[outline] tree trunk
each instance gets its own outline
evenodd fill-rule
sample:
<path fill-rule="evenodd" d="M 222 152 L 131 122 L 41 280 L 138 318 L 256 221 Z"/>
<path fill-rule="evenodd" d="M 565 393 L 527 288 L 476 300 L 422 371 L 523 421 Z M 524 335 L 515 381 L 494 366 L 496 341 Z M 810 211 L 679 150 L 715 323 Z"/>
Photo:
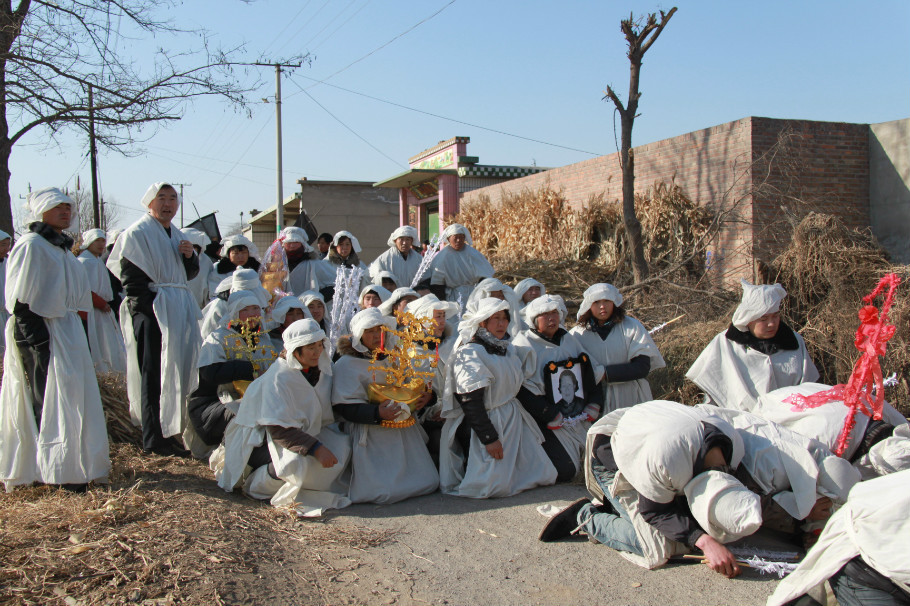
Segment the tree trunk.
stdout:
<path fill-rule="evenodd" d="M 0 59 L 0 229 L 14 236 L 11 193 L 9 185 L 11 175 L 9 164 L 12 148 L 9 138 L 9 129 L 6 112 L 6 62 Z"/>
<path fill-rule="evenodd" d="M 625 111 L 621 112 L 621 150 L 622 168 L 623 218 L 627 241 L 631 252 L 634 282 L 638 283 L 648 278 L 649 274 L 649 268 L 644 255 L 641 224 L 637 217 L 635 206 L 634 191 L 634 155 L 631 148 L 633 127 L 638 105 L 641 58 L 637 53 L 630 53 L 630 78 L 629 97 Z"/>

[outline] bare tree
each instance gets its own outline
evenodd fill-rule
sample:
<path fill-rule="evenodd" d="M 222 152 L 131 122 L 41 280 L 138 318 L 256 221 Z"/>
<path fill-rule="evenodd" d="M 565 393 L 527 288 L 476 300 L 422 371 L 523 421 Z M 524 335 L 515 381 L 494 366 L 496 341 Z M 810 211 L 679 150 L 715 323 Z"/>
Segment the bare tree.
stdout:
<path fill-rule="evenodd" d="M 632 15 L 627 19 L 621 21 L 621 28 L 628 45 L 628 57 L 630 61 L 630 81 L 627 102 L 625 106 L 611 87 L 607 86 L 605 97 L 613 102 L 621 118 L 621 142 L 620 157 L 623 181 L 622 190 L 623 194 L 622 207 L 626 235 L 632 256 L 633 275 L 637 284 L 648 278 L 649 270 L 644 254 L 641 225 L 636 215 L 634 195 L 634 156 L 631 148 L 633 126 L 640 96 L 639 87 L 640 72 L 643 58 L 678 8 L 674 7 L 667 12 L 660 11 L 661 20 L 658 24 L 656 13 L 650 13 L 643 24 L 643 18 L 635 19 Z"/>
<path fill-rule="evenodd" d="M 242 107 L 249 89 L 239 85 L 231 59 L 243 49 L 238 47 L 227 51 L 211 49 L 204 31 L 178 29 L 171 21 L 156 16 L 167 13 L 181 4 L 175 0 L 22 0 L 0 3 L 0 229 L 12 230 L 9 159 L 15 144 L 34 129 L 43 129 L 53 143 L 57 134 L 66 129 L 88 130 L 88 86 L 93 88 L 96 139 L 99 145 L 129 154 L 132 144 L 147 139 L 162 122 L 180 119 L 184 102 L 199 96 L 219 96 Z M 130 49 L 139 47 L 143 38 L 169 36 L 152 56 L 129 57 Z M 199 49 L 191 51 L 171 51 L 162 46 L 171 40 L 182 48 Z"/>

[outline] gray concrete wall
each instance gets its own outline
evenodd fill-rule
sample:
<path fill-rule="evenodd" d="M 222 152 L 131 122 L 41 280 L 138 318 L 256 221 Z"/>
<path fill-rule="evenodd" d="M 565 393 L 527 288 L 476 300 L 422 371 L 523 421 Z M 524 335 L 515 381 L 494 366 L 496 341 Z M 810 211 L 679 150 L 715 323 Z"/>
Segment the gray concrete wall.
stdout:
<path fill-rule="evenodd" d="M 870 125 L 869 142 L 870 206 L 870 217 L 873 233 L 897 263 L 910 263 L 910 118 Z"/>

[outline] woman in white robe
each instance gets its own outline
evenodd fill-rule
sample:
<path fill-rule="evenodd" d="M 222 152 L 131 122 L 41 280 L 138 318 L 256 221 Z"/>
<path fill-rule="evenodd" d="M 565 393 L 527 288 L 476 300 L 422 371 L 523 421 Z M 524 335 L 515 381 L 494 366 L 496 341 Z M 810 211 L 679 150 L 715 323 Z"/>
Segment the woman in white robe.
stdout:
<path fill-rule="evenodd" d="M 544 437 L 535 420 L 516 398 L 526 375 L 513 345 L 508 341 L 509 303 L 493 298 L 480 300 L 475 312 L 465 316 L 459 328 L 459 336 L 448 366 L 442 415 L 446 420 L 443 429 L 440 452 L 441 489 L 444 493 L 473 498 L 507 497 L 538 486 L 552 485 L 556 480 L 557 472 L 543 448 Z"/>
<path fill-rule="evenodd" d="M 283 334 L 284 352 L 265 374 L 253 382 L 246 391 L 239 413 L 227 428 L 222 463 L 216 451 L 213 460 L 219 485 L 229 492 L 243 480 L 245 493 L 254 498 L 267 499 L 275 506 L 294 505 L 299 515 L 306 517 L 320 516 L 328 509 L 339 509 L 350 505 L 345 471 L 351 458 L 350 437 L 340 430 L 334 418 L 331 403 L 333 368 L 326 352 L 326 335 L 312 319 L 295 321 Z M 261 449 L 264 440 L 267 445 L 269 460 L 247 473 L 249 459 L 257 448 Z"/>
<path fill-rule="evenodd" d="M 235 273 L 236 269 L 250 269 L 258 273 L 260 266 L 260 257 L 258 247 L 250 240 L 241 234 L 236 234 L 223 239 L 221 247 L 221 257 L 214 265 L 214 270 L 210 278 L 210 291 L 214 291 L 220 282 Z"/>
<path fill-rule="evenodd" d="M 494 269 L 487 259 L 475 249 L 469 232 L 465 226 L 453 222 L 443 232 L 440 238 L 448 244 L 438 252 L 434 258 L 430 269 L 431 289 L 438 298 L 457 302 L 460 296 L 462 306 L 466 303 L 475 286 L 480 280 L 493 277 Z"/>
<path fill-rule="evenodd" d="M 577 313 L 578 324 L 570 331 L 578 340 L 584 350 L 591 356 L 592 360 L 604 368 L 604 402 L 602 415 L 621 407 L 627 407 L 653 399 L 647 377 L 648 372 L 665 367 L 665 363 L 655 343 L 641 322 L 625 313 L 622 294 L 613 286 L 605 283 L 591 285 L 584 293 L 583 301 Z"/>
<path fill-rule="evenodd" d="M 391 273 L 396 284 L 401 287 L 411 287 L 422 261 L 422 257 L 412 246 L 418 239 L 418 234 L 416 229 L 408 224 L 398 228 L 392 232 L 387 242 L 389 249 L 378 256 L 370 266 L 370 274 L 373 279 L 381 272 L 385 271 Z"/>
<path fill-rule="evenodd" d="M 319 286 L 319 290 L 328 303 L 335 301 L 335 295 L 337 271 L 341 267 L 350 268 L 361 268 L 362 274 L 359 283 L 354 286 L 355 292 L 359 292 L 370 283 L 370 275 L 368 266 L 359 258 L 359 254 L 362 250 L 359 240 L 349 231 L 339 231 L 335 235 L 327 255 L 317 267 Z"/>
<path fill-rule="evenodd" d="M 299 299 L 306 308 L 312 318 L 319 324 L 321 329 L 328 335 L 330 331 L 330 321 L 327 315 L 327 308 L 325 300 L 320 292 L 312 291 L 306 291 L 299 296 Z"/>
<path fill-rule="evenodd" d="M 107 268 L 101 260 L 101 255 L 105 249 L 106 239 L 105 231 L 98 229 L 91 229 L 82 234 L 81 253 L 77 259 L 81 263 L 87 274 L 93 305 L 86 318 L 86 329 L 93 363 L 97 373 L 113 373 L 126 375 L 126 350 L 120 327 L 109 304 L 113 299 L 110 276 Z"/>
<path fill-rule="evenodd" d="M 372 283 L 382 287 L 390 293 L 397 289 L 399 285 L 395 281 L 395 277 L 391 272 L 385 271 L 379 271 L 372 275 Z"/>
<path fill-rule="evenodd" d="M 186 227 L 183 231 L 185 237 L 193 244 L 199 259 L 199 272 L 196 277 L 188 281 L 188 287 L 196 299 L 200 309 L 204 308 L 215 295 L 215 290 L 210 290 L 213 279 L 212 276 L 215 272 L 214 265 L 209 257 L 204 252 L 211 241 L 206 233 L 200 230 Z"/>
<path fill-rule="evenodd" d="M 227 300 L 232 293 L 242 291 L 248 291 L 256 295 L 262 308 L 268 307 L 271 297 L 268 292 L 261 284 L 258 273 L 254 270 L 241 268 L 236 270 L 230 275 L 220 282 L 216 290 L 216 296 L 202 309 L 202 319 L 200 323 L 200 332 L 203 339 L 217 328 L 227 308 Z M 224 288 L 229 284 L 228 290 Z"/>
<path fill-rule="evenodd" d="M 603 389 L 600 383 L 603 376 L 603 368 L 592 360 L 575 336 L 567 332 L 561 325 L 558 301 L 553 296 L 545 295 L 532 301 L 523 311 L 529 329 L 523 331 L 512 341 L 522 361 L 526 377 L 519 399 L 537 421 L 545 437 L 544 448 L 559 473 L 557 482 L 571 481 L 581 467 L 587 431 L 593 421 L 599 418 L 603 400 Z M 551 388 L 551 399 L 547 395 L 547 385 L 551 375 L 545 368 L 552 362 L 578 361 L 583 356 L 588 357 L 591 376 L 589 402 L 576 397 L 568 401 Z"/>
<path fill-rule="evenodd" d="M 699 386 L 708 398 L 708 402 L 721 407 L 749 411 L 753 409 L 759 396 L 775 389 L 818 380 L 819 374 L 801 336 L 784 323 L 780 316 L 780 305 L 787 292 L 779 285 L 752 285 L 742 279 L 743 295 L 729 328 L 715 336 L 686 373 L 686 377 Z"/>
<path fill-rule="evenodd" d="M 376 308 L 370 308 L 357 313 L 351 321 L 351 337 L 342 337 L 337 350 L 342 354 L 335 365 L 337 379 L 333 386 L 332 402 L 336 412 L 344 421 L 345 431 L 350 434 L 353 442 L 350 495 L 351 502 L 393 503 L 411 497 L 428 494 L 438 489 L 439 477 L 426 446 L 426 435 L 419 423 L 395 427 L 396 423 L 407 423 L 412 413 L 407 405 L 387 400 L 378 404 L 371 402 L 369 383 L 386 381 L 383 371 L 370 370 L 372 355 L 382 342 L 381 327 L 395 328 L 395 320 L 384 315 Z M 419 411 L 429 400 L 431 395 L 427 394 L 415 404 Z M 388 363 L 387 359 L 376 362 L 380 367 Z M 390 338 L 385 341 L 391 346 Z"/>
<path fill-rule="evenodd" d="M 280 298 L 272 305 L 266 327 L 273 346 L 276 351 L 280 351 L 283 347 L 283 342 L 282 333 L 295 321 L 312 317 L 308 310 L 298 297 L 291 295 L 287 295 Z"/>
<path fill-rule="evenodd" d="M 546 294 L 546 289 L 542 283 L 532 278 L 525 278 L 516 284 L 514 288 L 515 295 L 519 298 L 520 304 L 522 309 L 535 299 Z"/>
<path fill-rule="evenodd" d="M 511 319 L 510 328 L 510 335 L 514 338 L 523 330 L 528 328 L 520 313 L 522 306 L 519 298 L 511 288 L 495 278 L 486 278 L 477 284 L 468 298 L 464 308 L 466 313 L 474 312 L 479 301 L 488 297 L 492 297 L 509 302 Z"/>
<path fill-rule="evenodd" d="M 308 242 L 306 233 L 302 228 L 291 226 L 283 229 L 278 238 L 282 243 L 287 259 L 289 273 L 288 278 L 288 284 L 291 294 L 298 296 L 302 293 L 309 290 L 318 290 L 319 286 L 318 272 L 320 265 L 320 261 L 316 252 Z"/>
<path fill-rule="evenodd" d="M 92 481 L 106 481 L 110 466 L 106 425 L 99 391 L 84 329 L 77 312 L 91 310 L 89 283 L 85 271 L 70 251 L 73 241 L 62 232 L 68 228 L 75 213 L 73 200 L 55 188 L 45 188 L 29 193 L 27 207 L 37 219 L 13 249 L 8 262 L 5 307 L 13 316 L 6 322 L 5 333 L 8 345 L 4 357 L 4 374 L 0 391 L 0 479 L 8 490 L 37 481 L 57 485 L 83 485 Z M 46 373 L 45 388 L 40 400 L 33 395 L 22 354 L 31 355 L 38 349 L 25 334 L 21 345 L 16 342 L 17 324 L 23 306 L 43 323 L 47 335 L 39 336 L 48 343 L 49 354 L 44 369 Z"/>
<path fill-rule="evenodd" d="M 379 307 L 383 314 L 395 319 L 395 312 L 404 312 L 408 304 L 418 299 L 419 295 L 412 289 L 408 287 L 399 287 L 386 298 Z"/>

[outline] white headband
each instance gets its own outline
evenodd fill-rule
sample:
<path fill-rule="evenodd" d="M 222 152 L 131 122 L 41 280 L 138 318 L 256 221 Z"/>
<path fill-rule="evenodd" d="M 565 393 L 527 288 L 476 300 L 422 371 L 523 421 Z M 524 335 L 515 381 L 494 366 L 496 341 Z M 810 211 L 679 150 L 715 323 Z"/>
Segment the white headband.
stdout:
<path fill-rule="evenodd" d="M 392 232 L 387 242 L 389 247 L 395 246 L 395 240 L 402 237 L 410 237 L 415 243 L 418 239 L 418 234 L 417 229 L 409 225 L 405 225 L 398 228 Z"/>
<path fill-rule="evenodd" d="M 169 187 L 177 193 L 177 189 L 170 184 L 165 182 L 156 182 L 149 187 L 141 199 L 142 206 L 148 208 L 151 201 L 155 199 L 162 188 Z M 178 192 L 177 196 L 178 204 L 183 204 Z"/>
<path fill-rule="evenodd" d="M 621 306 L 623 302 L 623 296 L 616 287 L 611 284 L 605 283 L 596 283 L 583 292 L 583 301 L 577 313 L 578 321 L 586 313 L 590 310 L 594 302 L 601 300 L 608 300 L 613 302 L 615 306 Z"/>
<path fill-rule="evenodd" d="M 90 244 L 99 239 L 106 239 L 107 237 L 103 229 L 93 228 L 83 233 L 81 237 L 80 251 L 87 249 Z"/>

